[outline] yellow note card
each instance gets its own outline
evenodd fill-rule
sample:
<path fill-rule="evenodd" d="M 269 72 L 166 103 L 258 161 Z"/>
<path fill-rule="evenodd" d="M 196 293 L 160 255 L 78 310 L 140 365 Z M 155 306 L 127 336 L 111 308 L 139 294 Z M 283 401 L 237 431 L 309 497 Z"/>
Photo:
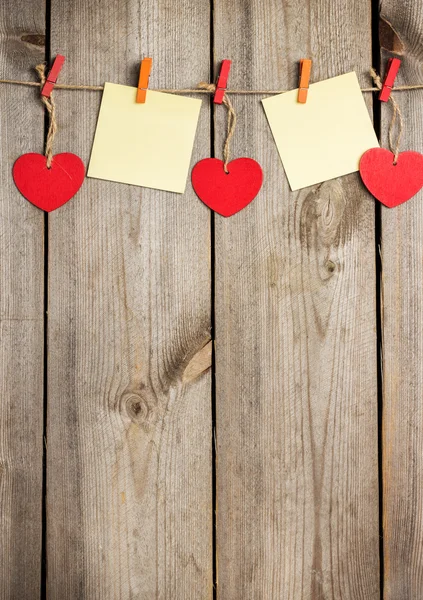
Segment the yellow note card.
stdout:
<path fill-rule="evenodd" d="M 359 170 L 359 160 L 365 151 L 379 145 L 355 72 L 352 72 L 310 85 L 306 103 L 302 104 L 297 101 L 298 89 L 262 100 L 263 104 L 291 189 L 295 190 L 354 172 Z"/>
<path fill-rule="evenodd" d="M 104 89 L 88 171 L 90 177 L 181 193 L 185 190 L 198 119 L 202 100 L 148 90 L 145 104 L 136 104 L 137 88 L 110 83 L 106 83 Z"/>

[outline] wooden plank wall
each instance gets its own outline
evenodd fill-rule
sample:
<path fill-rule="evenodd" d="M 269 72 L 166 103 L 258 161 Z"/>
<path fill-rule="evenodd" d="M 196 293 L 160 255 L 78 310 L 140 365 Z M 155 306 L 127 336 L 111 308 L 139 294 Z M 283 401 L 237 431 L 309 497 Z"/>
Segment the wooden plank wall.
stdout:
<path fill-rule="evenodd" d="M 422 251 L 422 193 L 401 208 L 378 211 L 355 174 L 292 194 L 289 188 L 258 96 L 232 96 L 238 119 L 232 155 L 256 157 L 264 169 L 264 188 L 252 204 L 230 220 L 211 215 L 189 186 L 183 196 L 88 179 L 72 202 L 46 217 L 21 197 L 10 180 L 13 161 L 24 152 L 42 150 L 44 122 L 37 90 L 0 85 L 0 258 L 0 600 L 70 599 L 253 600 L 412 600 L 423 599 L 422 439 Z M 231 88 L 295 88 L 299 58 L 312 56 L 314 81 L 355 69 L 363 86 L 371 84 L 367 74 L 372 61 L 371 0 L 292 2 L 249 0 L 127 0 L 123 2 L 49 1 L 50 47 L 45 47 L 45 2 L 17 0 L 0 5 L 0 76 L 33 79 L 33 65 L 61 51 L 67 58 L 61 82 L 136 84 L 141 56 L 154 56 L 151 87 L 190 87 L 211 77 L 221 58 L 232 58 Z M 393 51 L 403 56 L 400 83 L 421 82 L 421 20 L 418 0 L 400 4 L 382 0 L 382 64 Z M 72 151 L 88 162 L 101 96 L 98 92 L 60 92 L 56 94 L 59 128 L 55 151 Z M 376 234 L 381 219 L 383 411 L 382 476 L 383 554 L 379 565 L 378 408 Z M 204 101 L 192 161 L 221 153 L 226 123 L 225 109 Z M 423 150 L 422 90 L 397 95 L 406 122 L 403 149 Z M 210 367 L 211 337 L 215 340 L 215 398 Z M 391 106 L 382 110 L 383 141 L 385 146 Z M 216 435 L 215 489 L 213 479 L 212 434 Z M 45 523 L 42 515 L 43 480 L 46 486 Z M 216 507 L 216 536 L 213 544 L 213 512 Z M 43 434 L 47 438 L 43 473 Z M 45 304 L 47 345 L 44 358 Z"/>
<path fill-rule="evenodd" d="M 383 327 L 383 474 L 385 598 L 389 600 L 423 598 L 423 407 L 422 400 L 423 378 L 423 332 L 422 327 L 423 279 L 423 191 L 406 203 L 392 210 L 382 209 L 382 227 L 381 232 Z M 398 85 L 423 81 L 422 55 L 423 25 L 420 3 L 413 2 L 406 7 L 391 0 L 381 2 L 382 60 L 383 64 L 394 51 L 401 57 L 402 63 L 398 78 Z M 400 149 L 423 151 L 423 126 L 422 121 L 423 91 L 416 90 L 395 94 L 404 118 L 404 134 Z M 387 134 L 392 114 L 392 105 L 383 106 L 382 125 L 384 145 L 388 146 Z"/>
<path fill-rule="evenodd" d="M 189 186 L 185 196 L 88 179 L 76 199 L 49 217 L 49 323 L 47 519 L 48 598 L 126 599 L 131 598 L 174 598 L 195 599 L 212 596 L 211 382 L 209 370 L 183 377 L 190 362 L 210 340 L 210 213 L 197 199 Z M 175 15 L 173 0 L 154 1 L 144 5 L 137 0 L 107 3 L 52 0 L 51 54 L 61 51 L 69 58 L 62 80 L 101 84 L 106 81 L 137 85 L 141 56 L 154 56 L 151 87 L 191 86 L 193 80 L 209 80 L 209 0 L 186 0 Z M 58 94 L 58 116 L 61 128 L 56 151 L 71 150 L 88 162 L 101 95 L 71 92 Z M 209 153 L 210 115 L 205 102 L 193 155 L 193 163 Z"/>
<path fill-rule="evenodd" d="M 38 93 L 34 89 L 0 85 L 0 375 L 0 600 L 32 600 L 39 597 L 41 577 L 43 451 L 43 353 L 44 221 L 43 213 L 23 199 L 13 184 L 11 173 L 13 163 L 23 152 L 42 152 L 44 119 Z M 36 80 L 34 66 L 45 59 L 45 21 L 44 2 L 36 0 L 30 3 L 23 0 L 0 3 L 0 70 L 2 78 Z"/>
<path fill-rule="evenodd" d="M 216 324 L 218 556 L 219 599 L 379 599 L 378 493 L 374 203 L 355 174 L 295 193 L 291 193 L 258 97 L 235 97 L 239 119 L 234 141 L 234 155 L 256 157 L 265 171 L 264 187 L 259 197 L 244 211 L 228 220 L 216 216 Z M 341 6 L 325 1 L 288 3 L 233 0 L 215 0 L 215 57 L 232 57 L 231 85 L 235 88 L 288 89 L 297 85 L 299 58 L 313 56 L 313 80 L 318 80 L 356 69 L 361 83 L 369 85 L 367 73 L 372 60 L 370 27 L 371 3 L 355 0 Z M 217 115 L 216 152 L 220 156 L 225 116 L 221 109 Z"/>

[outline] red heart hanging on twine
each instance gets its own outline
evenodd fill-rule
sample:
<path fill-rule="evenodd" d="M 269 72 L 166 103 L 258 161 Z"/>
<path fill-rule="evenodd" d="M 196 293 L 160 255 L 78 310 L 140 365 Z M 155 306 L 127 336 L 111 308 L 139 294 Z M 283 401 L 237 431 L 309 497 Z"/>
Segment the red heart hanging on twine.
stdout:
<path fill-rule="evenodd" d="M 13 178 L 18 189 L 26 199 L 39 208 L 47 212 L 53 211 L 66 203 L 77 193 L 83 182 L 85 175 L 85 168 L 83 162 L 77 155 L 70 153 L 61 153 L 52 157 L 51 169 L 47 168 L 47 157 L 37 153 L 28 153 L 19 157 L 13 165 Z"/>
<path fill-rule="evenodd" d="M 379 148 L 372 148 L 364 153 L 361 158 L 359 167 L 362 180 L 372 195 L 389 208 L 397 206 L 407 201 L 423 187 L 423 155 L 413 151 L 406 151 L 398 154 L 397 163 L 394 165 L 394 154 L 387 149 Z"/>
<path fill-rule="evenodd" d="M 194 166 L 191 176 L 193 188 L 200 199 L 210 208 L 225 217 L 231 216 L 243 209 L 253 200 L 260 190 L 263 179 L 262 169 L 256 161 L 250 158 L 239 158 L 227 163 L 228 174 L 224 169 L 224 162 L 216 158 L 208 158 L 200 161 Z"/>

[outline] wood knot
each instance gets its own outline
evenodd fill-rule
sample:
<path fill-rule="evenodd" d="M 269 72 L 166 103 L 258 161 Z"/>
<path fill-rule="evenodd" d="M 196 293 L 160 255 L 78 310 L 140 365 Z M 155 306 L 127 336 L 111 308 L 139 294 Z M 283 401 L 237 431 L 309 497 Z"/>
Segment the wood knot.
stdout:
<path fill-rule="evenodd" d="M 320 186 L 308 193 L 304 200 L 301 210 L 301 240 L 308 246 L 315 244 L 318 239 L 319 244 L 326 247 L 338 243 L 340 230 L 346 206 L 346 198 L 342 185 L 336 180 L 332 180 L 319 185 Z"/>
<path fill-rule="evenodd" d="M 338 181 L 333 181 L 328 185 L 322 185 L 320 192 L 316 199 L 316 210 L 317 224 L 320 234 L 324 241 L 330 241 L 332 243 L 334 238 L 337 236 L 339 227 L 345 210 L 346 200 L 342 186 Z"/>
<path fill-rule="evenodd" d="M 332 273 L 334 272 L 336 268 L 336 264 L 333 261 L 329 260 L 326 263 L 327 272 Z"/>
<path fill-rule="evenodd" d="M 334 205 L 329 195 L 329 197 L 322 199 L 319 218 L 321 222 L 321 226 L 325 229 L 330 228 L 333 221 L 334 215 Z M 318 201 L 321 200 L 319 197 Z"/>
<path fill-rule="evenodd" d="M 385 49 L 390 52 L 401 55 L 405 53 L 405 47 L 398 33 L 389 21 L 385 17 L 380 16 L 379 23 L 379 40 L 381 47 Z"/>
<path fill-rule="evenodd" d="M 25 43 L 39 47 L 45 47 L 45 35 L 41 34 L 35 34 L 29 33 L 21 36 L 21 41 Z"/>
<path fill-rule="evenodd" d="M 204 373 L 208 371 L 211 366 L 212 362 L 212 356 L 213 342 L 209 341 L 206 345 L 197 352 L 189 362 L 185 369 L 183 373 L 182 380 L 185 384 L 197 378 Z"/>
<path fill-rule="evenodd" d="M 149 401 L 144 397 L 133 392 L 125 394 L 122 398 L 122 404 L 132 422 L 142 427 L 147 430 L 157 422 L 157 408 L 156 403 Z"/>

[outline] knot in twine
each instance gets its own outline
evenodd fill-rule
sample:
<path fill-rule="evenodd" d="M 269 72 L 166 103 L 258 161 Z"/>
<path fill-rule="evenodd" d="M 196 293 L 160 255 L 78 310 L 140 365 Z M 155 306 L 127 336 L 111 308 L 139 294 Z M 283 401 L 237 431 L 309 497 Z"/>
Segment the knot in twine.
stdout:
<path fill-rule="evenodd" d="M 224 171 L 227 173 L 229 172 L 227 167 L 230 157 L 230 145 L 231 139 L 234 133 L 236 125 L 236 115 L 235 111 L 231 102 L 225 93 L 223 97 L 223 103 L 227 109 L 228 113 L 227 126 L 227 132 L 226 137 L 223 148 Z M 205 90 L 212 94 L 216 91 L 216 85 L 205 82 L 200 82 L 197 86 L 197 88 Z"/>
<path fill-rule="evenodd" d="M 393 112 L 391 120 L 389 127 L 388 134 L 389 146 L 391 151 L 394 155 L 394 159 L 393 164 L 396 165 L 398 159 L 400 143 L 403 131 L 403 120 L 401 111 L 398 104 L 391 93 L 389 100 L 393 106 Z M 380 90 L 382 89 L 382 82 L 380 77 L 372 67 L 370 73 L 370 74 L 377 88 Z M 398 134 L 397 139 L 395 145 L 393 142 L 393 134 L 397 117 L 397 115 L 399 124 L 398 129 Z"/>
<path fill-rule="evenodd" d="M 46 108 L 49 116 L 49 124 L 45 148 L 45 152 L 47 168 L 50 169 L 51 167 L 53 156 L 53 143 L 57 131 L 56 112 L 55 103 L 53 97 L 53 93 L 50 93 L 50 97 L 48 97 L 41 95 L 41 100 Z M 35 68 L 40 79 L 40 91 L 41 91 L 46 80 L 46 64 L 38 64 Z"/>

